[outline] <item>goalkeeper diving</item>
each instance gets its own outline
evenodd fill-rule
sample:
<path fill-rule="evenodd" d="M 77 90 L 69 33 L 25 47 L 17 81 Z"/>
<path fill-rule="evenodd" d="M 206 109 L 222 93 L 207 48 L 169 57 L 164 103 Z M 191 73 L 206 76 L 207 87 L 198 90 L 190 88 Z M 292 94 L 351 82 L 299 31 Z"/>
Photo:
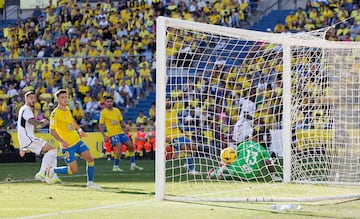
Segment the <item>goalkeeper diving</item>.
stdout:
<path fill-rule="evenodd" d="M 274 181 L 278 181 L 281 179 L 277 176 L 275 176 L 274 170 L 274 166 L 272 162 L 271 158 L 267 150 L 262 146 L 258 143 L 250 140 L 251 141 L 246 141 L 238 145 L 236 149 L 228 148 L 222 149 L 221 160 L 219 167 L 212 168 L 209 172 L 208 177 L 210 179 L 242 180 L 246 179 L 247 180 Z M 236 155 L 231 154 L 236 152 Z"/>

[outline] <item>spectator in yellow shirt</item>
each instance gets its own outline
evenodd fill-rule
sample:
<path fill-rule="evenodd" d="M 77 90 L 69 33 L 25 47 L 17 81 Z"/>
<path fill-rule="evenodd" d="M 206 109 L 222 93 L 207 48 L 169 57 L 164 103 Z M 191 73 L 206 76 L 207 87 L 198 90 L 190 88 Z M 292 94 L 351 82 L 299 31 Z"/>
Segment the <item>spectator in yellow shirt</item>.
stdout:
<path fill-rule="evenodd" d="M 348 34 L 350 34 L 350 30 L 348 26 L 346 24 L 342 23 L 341 23 L 339 28 L 336 32 L 336 34 L 340 39 L 341 40 Z"/>
<path fill-rule="evenodd" d="M 122 69 L 122 66 L 118 58 L 119 57 L 115 57 L 115 59 L 111 61 L 110 71 L 114 73 L 116 73 L 121 67 Z"/>
<path fill-rule="evenodd" d="M 104 62 L 102 62 L 101 65 L 101 69 L 98 70 L 99 75 L 98 76 L 98 77 L 102 82 L 104 78 L 106 78 L 109 73 L 109 71 L 107 67 L 107 64 Z"/>
<path fill-rule="evenodd" d="M 47 8 L 46 22 L 49 26 L 53 26 L 55 23 L 56 19 L 56 15 L 53 8 Z"/>
<path fill-rule="evenodd" d="M 293 23 L 297 21 L 298 19 L 295 15 L 293 11 L 291 11 L 289 15 L 286 17 L 285 22 L 287 26 L 288 26 L 290 30 L 293 30 Z"/>
<path fill-rule="evenodd" d="M 128 67 L 125 72 L 125 74 L 128 78 L 129 79 L 133 78 L 136 72 L 134 68 L 133 69 L 132 65 L 128 65 Z"/>
<path fill-rule="evenodd" d="M 48 67 L 47 65 L 43 66 L 45 67 L 41 74 L 42 78 L 44 81 L 48 81 L 49 80 L 51 76 L 51 72 Z"/>
<path fill-rule="evenodd" d="M 75 106 L 72 113 L 74 118 L 75 118 L 76 122 L 78 122 L 79 123 L 84 116 L 84 112 L 79 103 L 77 102 L 75 102 Z"/>
<path fill-rule="evenodd" d="M 87 80 L 86 79 L 81 81 L 83 82 L 79 84 L 78 87 L 78 96 L 80 99 L 84 99 L 84 98 L 86 95 L 86 93 L 90 92 L 90 87 L 87 83 Z"/>
<path fill-rule="evenodd" d="M 142 125 L 147 125 L 148 119 L 144 114 L 143 111 L 139 111 L 138 117 L 136 119 L 136 126 L 139 127 Z"/>
<path fill-rule="evenodd" d="M 92 100 L 92 97 L 90 96 L 90 92 L 86 92 L 86 94 L 83 100 L 83 105 L 86 106 L 86 104 Z"/>
<path fill-rule="evenodd" d="M 52 99 L 52 94 L 50 93 L 50 89 L 48 86 L 44 91 L 44 92 L 39 95 L 39 99 L 42 106 L 42 107 L 44 106 L 48 106 L 49 102 L 50 103 Z"/>
<path fill-rule="evenodd" d="M 88 51 L 88 56 L 92 57 L 96 57 L 100 54 L 99 53 L 97 49 L 97 46 L 96 45 L 92 45 L 90 48 L 89 53 Z"/>
<path fill-rule="evenodd" d="M 121 41 L 121 46 L 123 53 L 123 54 L 127 54 L 132 46 L 132 41 L 128 40 L 127 37 L 128 36 L 123 36 L 122 43 Z"/>
<path fill-rule="evenodd" d="M 60 72 L 58 73 L 64 74 L 66 70 L 66 66 L 65 66 L 62 58 L 58 60 L 60 61 L 59 62 L 55 69 L 55 72 Z"/>
<path fill-rule="evenodd" d="M 150 69 L 145 65 L 147 64 L 143 64 L 140 69 L 139 71 L 140 75 L 140 77 L 144 79 L 146 88 L 147 91 L 150 88 L 152 80 L 150 72 Z"/>
<path fill-rule="evenodd" d="M 149 115 L 151 120 L 155 120 L 156 112 L 156 105 L 154 101 L 153 103 L 152 101 L 151 106 L 149 110 Z"/>
<path fill-rule="evenodd" d="M 285 25 L 280 21 L 279 20 L 274 29 L 275 34 L 276 33 L 282 33 L 285 29 Z"/>
<path fill-rule="evenodd" d="M 143 79 L 139 74 L 135 73 L 134 77 L 131 79 L 131 83 L 133 87 L 135 90 L 135 94 L 137 99 L 140 99 L 140 97 L 143 87 Z"/>

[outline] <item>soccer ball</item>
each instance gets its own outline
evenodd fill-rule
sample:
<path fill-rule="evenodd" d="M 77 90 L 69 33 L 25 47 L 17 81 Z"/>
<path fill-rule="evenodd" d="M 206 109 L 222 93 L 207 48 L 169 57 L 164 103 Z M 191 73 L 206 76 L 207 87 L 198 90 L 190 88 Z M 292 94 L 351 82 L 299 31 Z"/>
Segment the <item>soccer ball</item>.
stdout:
<path fill-rule="evenodd" d="M 235 160 L 236 162 L 237 156 L 236 151 L 232 148 L 226 148 L 221 151 L 221 159 L 224 164 L 229 165 L 233 163 Z"/>

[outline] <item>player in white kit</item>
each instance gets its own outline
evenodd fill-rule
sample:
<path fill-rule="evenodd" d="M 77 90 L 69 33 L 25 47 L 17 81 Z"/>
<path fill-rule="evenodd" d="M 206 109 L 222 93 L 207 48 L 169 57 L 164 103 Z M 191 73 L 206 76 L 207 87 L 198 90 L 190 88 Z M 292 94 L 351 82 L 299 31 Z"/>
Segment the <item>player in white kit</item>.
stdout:
<path fill-rule="evenodd" d="M 17 124 L 18 138 L 20 146 L 19 154 L 22 158 L 24 156 L 26 151 L 30 151 L 38 155 L 40 154 L 44 154 L 39 172 L 35 175 L 35 179 L 44 182 L 46 178 L 45 174 L 48 167 L 57 167 L 57 152 L 54 147 L 42 139 L 34 136 L 34 130 L 37 125 L 45 125 L 49 124 L 49 121 L 45 119 L 41 120 L 36 120 L 33 111 L 34 106 L 36 102 L 36 95 L 34 91 L 28 91 L 25 95 L 25 104 L 20 108 L 18 118 Z M 56 175 L 47 183 L 59 183 L 62 181 Z"/>

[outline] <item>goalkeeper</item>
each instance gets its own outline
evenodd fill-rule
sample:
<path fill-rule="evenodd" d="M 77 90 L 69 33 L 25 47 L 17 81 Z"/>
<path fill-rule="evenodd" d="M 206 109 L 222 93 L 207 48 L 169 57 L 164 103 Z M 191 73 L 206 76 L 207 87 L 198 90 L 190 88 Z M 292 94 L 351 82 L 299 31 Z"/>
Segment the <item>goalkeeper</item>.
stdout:
<path fill-rule="evenodd" d="M 227 165 L 222 162 L 220 166 L 212 169 L 209 172 L 208 178 L 227 179 L 244 180 L 242 179 L 250 180 L 254 180 L 254 179 L 267 181 L 269 180 L 278 181 L 280 178 L 274 175 L 274 168 L 271 159 L 267 150 L 258 143 L 253 141 L 247 141 L 238 145 L 236 149 L 237 159 L 231 164 Z"/>

